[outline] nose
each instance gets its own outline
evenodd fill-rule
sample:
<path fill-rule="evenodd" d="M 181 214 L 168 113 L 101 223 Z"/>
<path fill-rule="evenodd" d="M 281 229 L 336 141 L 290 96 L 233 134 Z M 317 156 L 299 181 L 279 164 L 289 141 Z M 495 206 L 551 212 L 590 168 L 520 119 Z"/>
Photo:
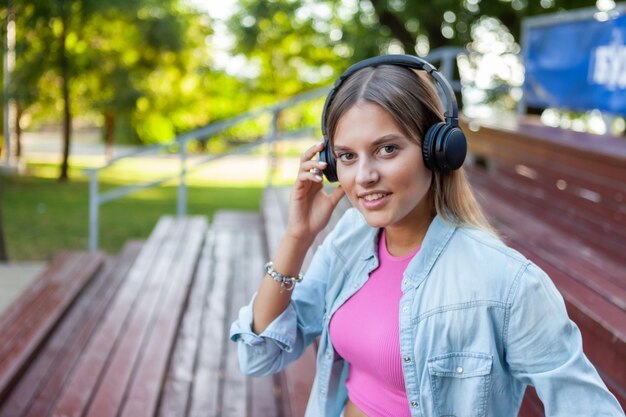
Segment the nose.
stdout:
<path fill-rule="evenodd" d="M 364 187 L 369 186 L 376 183 L 379 179 L 379 174 L 374 163 L 373 162 L 364 158 L 360 160 L 357 169 L 358 169 L 356 179 L 357 184 Z"/>

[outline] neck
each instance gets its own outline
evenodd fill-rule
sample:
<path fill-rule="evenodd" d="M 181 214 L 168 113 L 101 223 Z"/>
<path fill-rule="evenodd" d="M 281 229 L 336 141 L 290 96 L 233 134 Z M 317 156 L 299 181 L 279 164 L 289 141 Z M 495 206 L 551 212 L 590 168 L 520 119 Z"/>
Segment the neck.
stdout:
<path fill-rule="evenodd" d="M 394 256 L 402 256 L 410 252 L 422 244 L 422 242 L 434 217 L 431 213 L 430 207 L 426 207 L 422 215 L 418 216 L 407 225 L 400 225 L 386 226 L 385 231 L 387 248 L 390 254 Z"/>

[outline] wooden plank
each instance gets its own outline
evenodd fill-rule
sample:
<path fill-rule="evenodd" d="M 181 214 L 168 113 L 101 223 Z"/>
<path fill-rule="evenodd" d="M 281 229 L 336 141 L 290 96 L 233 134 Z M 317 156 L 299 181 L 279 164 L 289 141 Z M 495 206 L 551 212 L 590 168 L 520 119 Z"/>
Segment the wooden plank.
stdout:
<path fill-rule="evenodd" d="M 0 410 L 0 417 L 32 416 L 45 416 L 61 391 L 64 383 L 80 354 L 103 315 L 106 308 L 139 252 L 143 242 L 128 242 L 117 259 L 109 259 L 79 298 L 37 356 Z"/>
<path fill-rule="evenodd" d="M 65 285 L 72 272 L 80 262 L 82 254 L 78 252 L 66 252 L 56 256 L 51 265 L 43 271 L 35 281 L 34 285 L 26 290 L 5 312 L 0 320 L 0 359 L 5 356 L 15 344 L 20 335 L 36 325 L 41 318 L 46 316 L 46 312 L 53 309 L 54 295 L 59 293 L 59 287 Z"/>
<path fill-rule="evenodd" d="M 8 329 L 12 326 L 16 326 L 16 322 L 20 319 L 25 319 L 27 312 L 31 305 L 42 302 L 36 299 L 42 296 L 42 292 L 49 286 L 50 282 L 56 282 L 67 276 L 60 271 L 69 263 L 76 262 L 76 253 L 66 251 L 58 254 L 52 260 L 46 267 L 33 281 L 3 312 L 0 316 L 0 346 L 4 345 Z"/>
<path fill-rule="evenodd" d="M 566 148 L 559 149 L 557 154 L 545 151 L 537 156 L 537 149 L 521 139 L 486 137 L 477 136 L 472 139 L 470 148 L 472 155 L 486 157 L 494 174 L 500 179 L 499 171 L 528 185 L 544 190 L 551 195 L 558 195 L 575 207 L 579 206 L 611 221 L 623 225 L 626 220 L 626 185 L 623 180 L 626 175 L 626 164 L 623 160 L 621 169 L 614 167 L 607 169 L 606 165 L 598 163 L 590 165 L 588 159 L 571 157 L 564 161 L 554 160 L 561 159 L 569 152 Z M 565 187 L 562 191 L 556 187 L 558 180 L 566 180 Z M 527 178 L 516 173 L 516 169 L 526 172 Z M 589 197 L 590 191 L 599 195 L 593 195 L 593 201 L 582 197 Z"/>
<path fill-rule="evenodd" d="M 259 227 L 244 217 L 238 227 L 233 227 L 230 232 L 233 236 L 234 242 L 231 257 L 233 272 L 228 309 L 226 319 L 227 326 L 236 319 L 239 307 L 245 303 L 246 290 L 245 285 L 246 278 L 245 274 L 249 270 L 244 266 L 250 260 L 250 253 L 246 250 L 250 243 L 250 238 Z M 249 392 L 249 386 L 244 375 L 239 371 L 237 348 L 225 336 L 226 344 L 225 349 L 222 413 L 222 417 L 242 417 L 247 416 L 249 407 L 255 407 L 256 404 L 248 404 Z"/>
<path fill-rule="evenodd" d="M 545 206 L 550 206 L 553 201 L 559 202 L 563 201 L 569 203 L 571 212 L 575 213 L 580 212 L 584 214 L 588 213 L 609 224 L 626 225 L 626 203 L 619 200 L 626 195 L 626 191 L 600 186 L 598 184 L 607 184 L 608 180 L 600 177 L 597 181 L 605 181 L 594 185 L 577 183 L 576 178 L 571 175 L 556 174 L 550 175 L 550 169 L 536 162 L 525 162 L 523 156 L 511 155 L 500 155 L 494 159 L 492 175 L 498 179 L 509 178 L 515 183 L 524 185 L 535 191 L 542 191 Z M 556 200 L 548 199 L 549 197 L 556 198 Z M 562 189 L 558 188 L 560 182 Z M 542 163 L 550 163 L 548 160 Z M 574 170 L 579 171 L 576 167 Z"/>
<path fill-rule="evenodd" d="M 612 269 L 611 261 L 603 258 L 602 253 L 597 253 L 589 259 L 581 259 L 581 254 L 587 251 L 593 252 L 592 248 L 585 247 L 570 236 L 561 233 L 539 219 L 520 210 L 515 206 L 505 203 L 501 198 L 494 198 L 490 191 L 481 188 L 481 195 L 489 202 L 484 205 L 489 213 L 497 217 L 500 223 L 505 222 L 513 234 L 517 236 L 515 241 L 524 240 L 526 246 L 534 247 L 536 254 L 548 263 L 562 271 L 572 278 L 596 292 L 621 309 L 626 313 L 626 290 L 623 286 L 624 276 L 623 269 L 614 264 Z M 518 230 L 521 224 L 525 225 L 522 231 Z"/>
<path fill-rule="evenodd" d="M 622 138 L 594 135 L 563 129 L 557 129 L 545 126 L 533 126 L 521 124 L 516 121 L 509 123 L 500 118 L 496 121 L 475 120 L 469 123 L 462 121 L 461 125 L 468 138 L 468 143 L 471 150 L 479 148 L 484 151 L 506 148 L 518 149 L 525 147 L 524 153 L 536 155 L 551 153 L 554 161 L 571 165 L 572 159 L 584 163 L 580 167 L 583 171 L 594 172 L 611 177 L 619 181 L 626 176 L 626 167 L 623 162 L 626 158 L 626 148 Z"/>
<path fill-rule="evenodd" d="M 304 415 L 311 391 L 316 370 L 316 353 L 317 349 L 315 345 L 311 343 L 300 358 L 288 366 L 281 374 L 281 389 L 284 401 L 285 411 L 285 416 L 299 417 Z"/>
<path fill-rule="evenodd" d="M 273 375 L 260 377 L 248 378 L 248 400 L 249 406 L 247 415 L 251 417 L 276 417 L 280 415 L 277 405 L 277 400 L 279 395 L 276 378 Z M 254 292 L 258 291 L 259 281 L 264 278 L 263 267 L 267 257 L 267 250 L 264 244 L 262 233 L 259 229 L 255 234 L 249 236 L 250 242 L 248 248 L 248 252 L 244 258 L 249 261 L 242 265 L 244 267 L 241 278 L 245 289 L 245 294 L 240 306 L 248 303 Z M 236 350 L 231 346 L 230 350 Z"/>
<path fill-rule="evenodd" d="M 280 393 L 277 380 L 275 376 L 269 376 L 248 378 L 248 402 L 249 406 L 247 415 L 253 417 L 272 417 L 282 415 L 278 407 L 277 403 Z M 254 292 L 258 290 L 259 282 L 263 277 L 263 266 L 267 258 L 267 249 L 263 238 L 259 219 L 257 229 L 255 234 L 249 236 L 250 240 L 245 257 L 249 261 L 242 265 L 244 269 L 241 276 L 245 290 L 245 295 L 239 306 L 248 303 Z M 273 227 L 278 226 L 274 223 Z"/>
<path fill-rule="evenodd" d="M 202 318 L 202 332 L 199 346 L 195 376 L 188 413 L 192 417 L 219 417 L 222 411 L 221 396 L 222 382 L 224 377 L 223 370 L 223 361 L 227 329 L 225 324 L 229 285 L 233 282 L 232 273 L 232 264 L 229 256 L 234 240 L 232 235 L 226 230 L 221 230 L 213 224 L 211 228 L 219 244 L 215 244 L 213 257 L 214 269 L 214 283 L 206 301 L 207 305 Z"/>
<path fill-rule="evenodd" d="M 109 359 L 108 365 L 99 381 L 99 385 L 87 410 L 87 416 L 105 416 L 114 417 L 118 415 L 124 403 L 143 350 L 147 349 L 147 342 L 154 323 L 155 313 L 164 302 L 170 288 L 170 279 L 176 260 L 184 255 L 185 239 L 190 233 L 189 227 L 185 219 L 175 218 L 173 222 L 173 228 L 165 237 L 154 266 L 127 322 L 125 331 L 115 351 Z M 166 340 L 159 343 L 167 343 Z"/>
<path fill-rule="evenodd" d="M 504 205 L 496 199 L 483 200 L 483 205 L 492 216 L 493 225 L 510 240 L 510 245 L 532 260 L 549 275 L 564 296 L 570 316 L 578 325 L 583 333 L 583 343 L 587 354 L 594 363 L 612 376 L 621 384 L 626 385 L 626 356 L 619 359 L 614 359 L 608 364 L 606 359 L 619 352 L 626 352 L 626 323 L 624 310 L 611 303 L 583 283 L 576 280 L 553 265 L 551 261 L 546 259 L 546 251 L 539 249 L 530 241 L 524 231 L 520 231 L 518 225 L 523 224 L 527 227 L 533 222 L 531 218 L 520 216 L 513 207 Z M 516 222 L 501 219 L 516 215 Z M 593 331 L 596 337 L 586 337 L 588 331 Z"/>
<path fill-rule="evenodd" d="M 125 402 L 121 417 L 151 417 L 155 414 L 159 400 L 160 389 L 165 377 L 166 369 L 175 338 L 176 330 L 180 322 L 185 302 L 188 296 L 194 272 L 207 228 L 206 220 L 201 217 L 195 217 L 186 221 L 186 233 L 183 241 L 184 245 L 167 275 L 169 283 L 155 313 L 150 334 L 146 336 L 146 340 L 134 372 L 132 383 L 125 391 Z M 96 397 L 93 407 L 99 410 Z"/>
<path fill-rule="evenodd" d="M 206 307 L 205 301 L 212 286 L 214 278 L 213 269 L 213 253 L 215 242 L 215 237 L 213 231 L 208 231 L 206 237 L 195 279 L 190 294 L 189 299 L 178 334 L 174 352 L 170 362 L 159 409 L 157 413 L 158 417 L 182 417 L 186 415 L 191 400 L 190 396 L 193 382 L 201 335 L 202 318 Z"/>
<path fill-rule="evenodd" d="M 543 404 L 539 398 L 535 390 L 532 386 L 528 386 L 525 393 L 518 416 L 519 417 L 544 417 L 545 415 Z"/>
<path fill-rule="evenodd" d="M 55 327 L 60 319 L 86 284 L 95 274 L 103 262 L 103 255 L 99 253 L 89 254 L 80 252 L 76 257 L 76 262 L 72 262 L 67 269 L 63 268 L 59 270 L 59 275 L 67 280 L 67 285 L 57 287 L 50 297 L 50 302 L 45 304 L 47 311 L 41 313 L 28 324 L 24 323 L 24 330 L 12 338 L 12 342 L 5 345 L 0 356 L 0 401 L 4 400 L 16 379 L 21 373 L 37 351 L 45 339 Z"/>
<path fill-rule="evenodd" d="M 604 246 L 597 248 L 584 239 L 582 234 L 573 234 L 574 228 L 560 227 L 561 222 L 557 220 L 550 221 L 543 216 L 548 210 L 525 205 L 523 199 L 501 187 L 501 182 L 486 178 L 478 172 L 472 172 L 472 180 L 476 189 L 484 197 L 486 206 L 494 199 L 508 204 L 517 216 L 508 216 L 503 208 L 501 219 L 506 219 L 512 228 L 516 222 L 520 225 L 517 215 L 530 216 L 532 228 L 526 227 L 524 232 L 533 243 L 542 247 L 546 257 L 550 258 L 554 264 L 572 276 L 605 296 L 609 300 L 626 309 L 626 275 L 624 271 L 626 267 L 626 259 L 623 255 L 618 258 L 606 253 Z M 585 235 L 591 235 L 593 231 L 587 231 Z"/>
<path fill-rule="evenodd" d="M 109 364 L 110 358 L 116 351 L 121 338 L 126 333 L 128 316 L 132 314 L 141 292 L 152 274 L 156 274 L 156 268 L 160 267 L 158 253 L 162 248 L 171 249 L 173 239 L 170 239 L 169 246 L 164 243 L 165 237 L 175 225 L 172 217 L 162 217 L 158 223 L 131 269 L 121 288 L 116 295 L 103 320 L 81 355 L 50 414 L 56 416 L 76 417 L 85 415 L 86 409 L 89 405 L 95 390 L 99 387 L 100 378 Z"/>
<path fill-rule="evenodd" d="M 542 194 L 537 196 L 537 190 L 523 185 L 505 176 L 495 177 L 488 175 L 480 170 L 469 168 L 468 172 L 470 181 L 477 189 L 481 188 L 486 189 L 506 201 L 514 201 L 516 206 L 527 212 L 532 213 L 546 222 L 557 228 L 562 232 L 576 238 L 581 241 L 596 248 L 615 262 L 624 262 L 623 249 L 626 236 L 622 230 L 599 217 L 573 211 L 572 206 L 565 201 L 554 198 L 547 198 Z M 580 254 L 585 258 L 593 262 L 594 255 L 585 250 Z M 548 208 L 545 204 L 546 200 L 550 201 Z"/>
<path fill-rule="evenodd" d="M 280 373 L 277 377 L 280 404 L 285 417 L 298 417 L 304 415 L 312 387 L 316 370 L 316 356 L 317 348 L 316 344 L 311 344 L 299 359 L 291 364 Z M 286 208 L 289 202 L 289 188 L 281 188 L 268 191 L 273 194 L 264 200 L 263 211 L 266 225 L 271 224 L 266 229 L 267 242 L 279 242 L 286 229 L 287 219 L 287 212 Z M 348 207 L 349 203 L 344 198 L 335 210 L 326 229 L 317 236 L 315 243 L 307 254 L 303 267 L 304 271 L 311 261 L 316 245 L 320 244 Z"/>

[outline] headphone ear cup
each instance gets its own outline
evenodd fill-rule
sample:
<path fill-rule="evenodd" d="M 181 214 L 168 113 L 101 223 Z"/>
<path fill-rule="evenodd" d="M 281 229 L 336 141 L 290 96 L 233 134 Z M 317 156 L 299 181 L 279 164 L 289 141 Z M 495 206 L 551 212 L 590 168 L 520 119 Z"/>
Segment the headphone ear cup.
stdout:
<path fill-rule="evenodd" d="M 425 136 L 422 145 L 422 153 L 426 167 L 433 171 L 445 173 L 455 170 L 461 167 L 465 159 L 467 151 L 467 142 L 464 134 L 460 128 L 444 122 L 440 122 L 430 127 Z"/>
<path fill-rule="evenodd" d="M 462 130 L 454 126 L 448 125 L 439 132 L 439 137 L 435 147 L 436 159 L 438 168 L 443 172 L 448 172 L 459 169 L 463 165 L 467 152 L 467 140 Z"/>
<path fill-rule="evenodd" d="M 319 156 L 319 160 L 327 163 L 327 165 L 323 172 L 329 182 L 337 182 L 338 178 L 336 170 L 336 162 L 329 145 L 328 137 L 324 137 L 324 148 L 320 151 Z"/>
<path fill-rule="evenodd" d="M 437 165 L 435 148 L 436 142 L 436 138 L 440 130 L 445 127 L 445 122 L 441 122 L 431 126 L 427 131 L 422 141 L 422 150 L 423 160 L 425 165 L 429 170 L 434 171 L 438 171 Z"/>

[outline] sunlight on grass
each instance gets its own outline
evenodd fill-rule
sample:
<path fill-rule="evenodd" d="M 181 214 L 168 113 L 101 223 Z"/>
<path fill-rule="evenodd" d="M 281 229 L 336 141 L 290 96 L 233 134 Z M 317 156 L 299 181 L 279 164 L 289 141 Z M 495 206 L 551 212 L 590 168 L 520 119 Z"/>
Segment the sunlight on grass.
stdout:
<path fill-rule="evenodd" d="M 89 178 L 83 169 L 102 166 L 105 158 L 98 156 L 73 156 L 70 161 L 69 183 L 58 182 L 59 163 L 50 157 L 37 157 L 33 155 L 26 159 L 26 176 L 3 177 L 3 212 L 9 256 L 11 260 L 47 260 L 62 250 L 86 250 L 88 240 L 88 220 Z M 101 193 L 125 186 L 148 183 L 169 176 L 176 177 L 158 187 L 137 191 L 120 199 L 106 203 L 100 207 L 100 248 L 109 253 L 117 253 L 129 239 L 146 239 L 161 216 L 176 213 L 180 163 L 177 155 L 161 155 L 121 160 L 99 174 L 99 188 Z M 200 167 L 187 175 L 187 213 L 191 215 L 204 215 L 210 219 L 217 210 L 230 209 L 258 211 L 263 189 L 267 186 L 269 162 L 265 152 L 261 150 L 250 155 L 229 156 Z M 278 144 L 276 148 L 278 156 L 272 182 L 276 185 L 290 185 L 294 182 L 299 164 L 299 156 L 316 141 L 309 140 Z M 188 160 L 188 170 L 192 168 L 203 157 L 191 155 Z"/>
<path fill-rule="evenodd" d="M 251 155 L 241 155 L 229 156 L 196 168 L 194 166 L 207 157 L 207 155 L 193 155 L 188 158 L 187 164 L 188 174 L 187 181 L 190 186 L 231 186 L 235 187 L 264 186 L 267 182 L 269 161 L 267 157 L 267 149 L 258 149 Z M 180 170 L 180 161 L 177 153 L 152 156 L 145 156 L 120 160 L 100 172 L 99 179 L 104 183 L 125 185 L 149 182 L 170 177 L 174 178 L 165 185 L 177 184 Z M 290 184 L 295 180 L 300 156 L 305 150 L 314 144 L 315 140 L 300 140 L 292 142 L 277 142 L 276 151 L 278 155 L 276 169 L 272 180 L 279 184 Z M 28 173 L 34 177 L 52 179 L 59 178 L 59 164 L 48 157 L 31 157 L 26 160 Z M 76 179 L 88 179 L 84 169 L 102 167 L 105 162 L 104 157 L 77 155 L 70 158 L 70 177 Z"/>

